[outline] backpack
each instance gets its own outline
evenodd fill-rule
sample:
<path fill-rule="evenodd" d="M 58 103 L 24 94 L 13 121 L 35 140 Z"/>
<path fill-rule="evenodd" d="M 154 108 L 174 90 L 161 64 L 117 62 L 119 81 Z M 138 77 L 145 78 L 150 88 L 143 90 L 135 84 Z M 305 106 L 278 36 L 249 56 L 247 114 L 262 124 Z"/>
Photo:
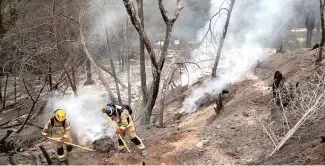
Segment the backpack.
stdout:
<path fill-rule="evenodd" d="M 123 105 L 121 106 L 117 105 L 117 106 L 122 108 L 117 108 L 116 105 L 111 104 L 107 104 L 107 105 L 112 107 L 116 109 L 118 114 L 119 114 L 119 117 L 121 117 L 121 113 L 124 112 L 122 111 L 126 109 L 129 113 L 129 114 L 131 117 L 132 119 L 132 116 L 131 116 L 133 112 L 129 105 Z M 129 116 L 127 119 L 128 123 L 130 122 Z"/>
<path fill-rule="evenodd" d="M 119 109 L 123 111 L 125 108 L 129 113 L 129 115 L 132 115 L 132 111 L 133 112 L 130 106 L 128 105 L 123 105 L 121 109 Z"/>
<path fill-rule="evenodd" d="M 117 111 L 119 114 L 120 116 L 124 109 L 125 110 L 126 109 L 129 113 L 129 115 L 132 115 L 133 112 L 130 106 L 129 105 L 125 105 L 119 106 L 120 105 L 107 104 L 107 106 L 110 106 L 117 110 Z M 118 106 L 122 108 L 118 108 L 115 106 Z"/>
<path fill-rule="evenodd" d="M 53 129 L 54 125 L 54 120 L 55 120 L 53 116 L 50 120 L 51 122 L 51 126 Z M 62 125 L 65 129 L 65 125 L 66 119 L 62 122 Z"/>

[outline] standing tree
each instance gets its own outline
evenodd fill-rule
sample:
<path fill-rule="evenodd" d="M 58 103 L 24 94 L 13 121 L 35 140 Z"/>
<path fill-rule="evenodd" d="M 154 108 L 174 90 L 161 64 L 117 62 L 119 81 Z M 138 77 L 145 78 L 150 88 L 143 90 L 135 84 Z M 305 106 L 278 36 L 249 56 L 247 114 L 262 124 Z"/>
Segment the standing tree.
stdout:
<path fill-rule="evenodd" d="M 222 49 L 226 36 L 228 28 L 229 23 L 231 16 L 232 11 L 235 1 L 236 0 L 231 0 L 230 8 L 228 9 L 222 8 L 218 13 L 223 9 L 228 11 L 227 18 L 223 31 L 223 33 L 220 39 L 219 45 L 218 47 L 217 54 L 214 65 L 212 69 L 212 77 L 216 77 L 216 73 L 219 61 L 221 54 Z M 214 16 L 217 15 L 216 13 Z M 211 22 L 210 23 L 211 25 Z"/>
<path fill-rule="evenodd" d="M 132 100 L 131 97 L 131 80 L 130 76 L 131 78 L 130 67 L 130 46 L 131 44 L 129 40 L 128 35 L 130 33 L 128 29 L 129 24 L 129 20 L 130 19 L 126 18 L 125 31 L 124 40 L 125 38 L 125 43 L 127 51 L 126 54 L 127 54 L 126 57 L 126 62 L 127 74 L 128 90 L 128 105 L 132 106 L 131 105 Z"/>
<path fill-rule="evenodd" d="M 86 62 L 86 67 L 87 79 L 84 84 L 85 85 L 90 85 L 94 83 L 94 81 L 92 79 L 91 67 L 91 63 L 89 59 L 87 59 Z"/>
<path fill-rule="evenodd" d="M 170 42 L 171 34 L 173 26 L 179 15 L 184 6 L 182 5 L 181 0 L 177 0 L 177 8 L 174 14 L 173 18 L 168 17 L 167 12 L 163 4 L 162 0 L 158 0 L 159 8 L 161 14 L 166 26 L 166 31 L 164 45 L 160 56 L 158 60 L 150 41 L 141 23 L 140 18 L 136 14 L 135 10 L 130 0 L 123 0 L 124 4 L 129 16 L 132 23 L 135 28 L 143 41 L 151 60 L 152 66 L 153 81 L 150 88 L 150 93 L 148 97 L 148 101 L 146 105 L 145 112 L 146 110 L 144 120 L 146 124 L 149 124 L 152 113 L 153 108 L 158 95 L 161 75 Z"/>
<path fill-rule="evenodd" d="M 324 11 L 325 1 L 323 0 L 319 0 L 320 4 L 320 12 L 321 22 L 322 36 L 319 48 L 319 52 L 318 57 L 316 61 L 316 63 L 318 63 L 319 64 L 322 60 L 322 53 L 325 40 L 325 36 L 324 21 Z"/>
<path fill-rule="evenodd" d="M 89 52 L 84 34 L 84 17 L 86 16 L 88 8 L 87 4 L 86 7 L 82 6 L 81 2 L 78 1 L 77 3 L 78 3 L 81 9 L 78 14 L 78 20 L 74 20 L 78 25 L 79 32 L 80 38 L 80 43 L 87 57 L 90 61 L 91 63 L 94 67 L 99 79 L 102 83 L 108 93 L 110 99 L 112 103 L 117 103 L 117 101 L 107 81 L 104 77 L 100 67 L 97 65 L 94 59 L 92 54 Z"/>
<path fill-rule="evenodd" d="M 309 11 L 308 10 L 308 14 L 306 16 L 305 21 L 305 25 L 307 29 L 306 43 L 306 47 L 309 48 L 311 47 L 312 36 L 312 32 L 315 27 L 316 18 L 313 12 Z"/>
<path fill-rule="evenodd" d="M 139 35 L 140 39 L 140 69 L 141 85 L 143 100 L 142 107 L 148 100 L 148 92 L 146 80 L 145 62 L 144 42 L 141 36 L 142 35 Z M 144 29 L 144 15 L 143 4 L 143 0 L 137 0 L 138 8 L 138 15 L 140 19 L 142 28 Z"/>

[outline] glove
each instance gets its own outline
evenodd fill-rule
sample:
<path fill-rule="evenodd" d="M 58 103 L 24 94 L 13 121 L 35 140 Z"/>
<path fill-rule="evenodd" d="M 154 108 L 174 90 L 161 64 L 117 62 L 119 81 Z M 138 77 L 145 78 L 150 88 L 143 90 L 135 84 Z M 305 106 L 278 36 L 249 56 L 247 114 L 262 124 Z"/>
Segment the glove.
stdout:
<path fill-rule="evenodd" d="M 61 142 L 64 142 L 62 143 L 67 142 L 68 142 L 68 138 L 63 137 L 61 140 Z"/>
<path fill-rule="evenodd" d="M 117 129 L 116 131 L 116 135 L 117 133 L 118 135 L 123 133 L 123 130 L 121 129 Z"/>
<path fill-rule="evenodd" d="M 48 137 L 49 136 L 45 135 L 43 136 L 46 141 L 48 138 Z"/>

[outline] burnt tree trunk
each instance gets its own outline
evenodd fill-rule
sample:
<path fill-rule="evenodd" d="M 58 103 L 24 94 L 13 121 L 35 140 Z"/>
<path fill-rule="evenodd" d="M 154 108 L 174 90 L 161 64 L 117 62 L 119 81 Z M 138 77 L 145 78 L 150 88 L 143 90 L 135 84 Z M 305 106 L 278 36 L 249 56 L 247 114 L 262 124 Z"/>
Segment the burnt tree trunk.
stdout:
<path fill-rule="evenodd" d="M 3 17 L 3 13 L 4 12 L 0 11 L 0 37 L 1 39 L 6 32 L 6 29 L 4 28 Z M 4 5 L 3 5 L 2 1 L 4 0 L 0 0 L 0 9 L 2 10 Z"/>
<path fill-rule="evenodd" d="M 76 82 L 77 82 L 76 78 L 77 80 L 75 70 L 72 66 L 71 70 L 72 74 L 73 85 L 75 88 L 76 90 L 77 84 Z"/>
<path fill-rule="evenodd" d="M 8 77 L 9 77 L 7 73 L 5 74 L 6 76 L 5 85 L 4 89 L 3 98 L 2 108 L 5 109 L 6 105 L 6 99 L 7 93 L 8 81 Z"/>
<path fill-rule="evenodd" d="M 173 67 L 168 67 L 168 70 L 161 89 L 161 94 L 160 92 L 161 96 L 160 102 L 159 119 L 159 125 L 160 127 L 164 127 L 163 121 L 164 119 L 165 101 L 166 97 L 166 93 L 168 90 L 169 89 L 168 86 L 172 81 L 174 74 L 177 70 L 177 68 L 176 68 L 172 66 Z"/>
<path fill-rule="evenodd" d="M 122 58 L 120 54 L 118 52 L 118 60 L 119 66 L 118 64 L 119 68 L 119 71 L 122 72 Z"/>
<path fill-rule="evenodd" d="M 43 146 L 42 144 L 41 146 L 39 146 L 42 152 L 42 153 L 46 159 L 46 160 L 48 164 L 48 165 L 52 165 L 53 163 L 49 155 L 46 150 Z"/>
<path fill-rule="evenodd" d="M 18 78 L 14 77 L 14 101 L 16 104 L 17 100 L 17 79 Z"/>
<path fill-rule="evenodd" d="M 319 48 L 319 52 L 318 57 L 316 61 L 316 63 L 318 63 L 319 64 L 322 60 L 322 55 L 325 39 L 325 35 L 324 20 L 324 11 L 325 1 L 319 0 L 320 2 L 320 8 L 321 24 L 322 36 Z"/>
<path fill-rule="evenodd" d="M 162 52 L 158 60 L 158 62 L 153 48 L 144 29 L 138 16 L 137 16 L 131 3 L 130 0 L 123 0 L 125 6 L 130 17 L 132 23 L 135 28 L 138 32 L 144 43 L 151 60 L 152 66 L 153 81 L 150 90 L 150 92 L 147 104 L 146 103 L 144 122 L 149 125 L 152 112 L 153 108 L 155 104 L 159 90 L 160 80 L 161 73 L 163 68 L 169 45 L 171 36 L 172 28 L 175 22 L 179 16 L 180 12 L 183 8 L 183 6 L 180 0 L 177 1 L 177 5 L 178 5 L 173 18 L 169 18 L 163 4 L 162 0 L 158 0 L 159 8 L 160 11 L 164 21 L 166 25 L 166 32 L 164 44 Z"/>
<path fill-rule="evenodd" d="M 129 53 L 129 49 L 128 47 L 127 56 L 127 60 L 126 64 L 127 70 L 127 74 L 128 90 L 128 105 L 132 106 L 131 105 L 132 99 L 131 90 L 131 86 L 130 71 L 130 64 Z"/>
<path fill-rule="evenodd" d="M 99 67 L 95 62 L 92 56 L 89 52 L 86 44 L 84 35 L 83 33 L 82 18 L 83 17 L 79 16 L 79 25 L 80 23 L 79 29 L 81 45 L 82 45 L 84 51 L 88 58 L 95 68 L 95 69 L 100 81 L 101 81 L 105 88 L 108 93 L 109 97 L 110 98 L 112 103 L 116 103 L 117 102 L 106 80 L 105 80 Z"/>
<path fill-rule="evenodd" d="M 123 52 L 124 51 L 121 51 L 122 61 L 122 70 L 120 71 L 124 72 L 125 70 L 125 62 L 126 64 L 125 60 L 125 56 Z"/>
<path fill-rule="evenodd" d="M 91 64 L 89 59 L 86 60 L 86 65 L 87 79 L 85 83 L 83 84 L 86 85 L 90 85 L 94 83 L 94 81 L 92 79 L 91 68 Z"/>
<path fill-rule="evenodd" d="M 2 89 L 2 79 L 0 75 L 0 102 L 2 103 L 3 102 Z M 0 0 L 0 1 L 1 1 L 2 0 Z"/>
<path fill-rule="evenodd" d="M 148 90 L 146 80 L 145 62 L 145 50 L 144 52 L 145 47 L 144 42 L 141 36 L 142 35 L 139 35 L 140 43 L 140 59 L 139 57 L 140 63 L 140 68 L 141 86 L 143 99 L 142 104 L 144 105 L 148 100 Z M 143 4 L 143 0 L 137 0 L 138 8 L 138 16 L 140 19 L 141 23 L 140 27 L 141 25 L 144 31 L 144 17 Z"/>
<path fill-rule="evenodd" d="M 313 46 L 311 46 L 312 36 L 312 32 L 315 26 L 315 23 L 316 19 L 313 13 L 309 12 L 306 17 L 305 20 L 305 25 L 307 29 L 306 44 L 306 48 L 309 48 Z"/>
<path fill-rule="evenodd" d="M 307 31 L 306 44 L 306 48 L 310 48 L 311 47 L 312 35 L 312 31 L 313 29 L 309 26 L 308 28 L 307 26 Z"/>
<path fill-rule="evenodd" d="M 29 91 L 25 81 L 23 77 L 23 83 L 25 87 L 25 89 L 31 101 L 32 101 L 32 105 L 26 118 L 20 127 L 16 132 L 17 133 L 21 132 L 25 126 L 32 115 L 33 112 L 40 97 L 42 93 L 46 83 L 46 78 L 42 87 L 38 93 L 35 99 L 34 98 L 30 92 Z"/>
<path fill-rule="evenodd" d="M 216 115 L 220 114 L 220 113 L 223 108 L 222 100 L 222 96 L 221 93 L 219 93 L 217 99 L 215 103 L 216 105 L 216 107 L 213 107 L 215 111 Z"/>
<path fill-rule="evenodd" d="M 108 33 L 106 28 L 105 30 L 106 36 L 107 48 L 108 54 L 110 59 L 111 67 L 113 75 L 113 76 L 115 83 L 118 100 L 118 103 L 121 104 L 122 104 L 121 96 L 120 94 L 119 85 L 117 81 L 117 77 L 114 64 L 113 59 L 111 54 L 112 54 L 110 43 Z"/>
<path fill-rule="evenodd" d="M 126 38 L 125 36 L 127 51 L 126 62 L 127 74 L 128 90 L 128 105 L 131 106 L 132 99 L 131 94 L 131 80 L 130 76 L 131 78 L 130 72 L 131 74 L 130 69 L 130 46 L 128 42 L 129 42 L 128 39 L 128 28 L 126 28 Z M 126 21 L 126 27 L 128 27 L 128 18 Z"/>
<path fill-rule="evenodd" d="M 227 18 L 223 31 L 222 37 L 220 38 L 219 47 L 218 45 L 217 55 L 215 59 L 214 65 L 212 69 L 212 77 L 216 77 L 216 75 L 218 64 L 220 59 L 221 53 L 223 46 L 226 36 L 229 23 L 231 16 L 232 11 L 235 1 L 236 0 L 231 0 L 230 8 L 228 10 Z"/>
<path fill-rule="evenodd" d="M 61 64 L 67 77 L 69 83 L 73 91 L 74 95 L 74 96 L 78 96 L 77 91 L 76 85 L 73 82 L 72 78 L 71 78 L 67 68 L 62 58 L 62 53 L 61 55 L 59 51 L 60 49 L 59 39 L 60 39 L 59 33 L 57 29 L 57 22 L 55 13 L 56 7 L 56 0 L 53 0 L 52 13 L 52 28 L 55 41 L 56 46 L 55 53 L 55 57 L 59 57 Z"/>
<path fill-rule="evenodd" d="M 9 163 L 12 165 L 17 165 L 16 161 L 14 160 L 13 156 L 9 156 Z"/>
<path fill-rule="evenodd" d="M 52 74 L 52 66 L 51 68 L 52 62 L 49 62 L 48 65 L 48 73 L 49 71 L 48 77 L 48 81 L 50 90 L 51 92 L 53 87 Z"/>

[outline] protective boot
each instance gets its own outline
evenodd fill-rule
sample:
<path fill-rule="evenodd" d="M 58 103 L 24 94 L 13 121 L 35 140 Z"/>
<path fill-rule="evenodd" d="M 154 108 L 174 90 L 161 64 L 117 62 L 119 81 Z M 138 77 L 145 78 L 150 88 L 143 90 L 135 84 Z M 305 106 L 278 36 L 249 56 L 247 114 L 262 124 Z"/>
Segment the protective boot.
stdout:
<path fill-rule="evenodd" d="M 71 154 L 73 147 L 72 145 L 66 145 L 67 149 L 67 157 L 71 156 Z"/>
<path fill-rule="evenodd" d="M 119 153 L 125 153 L 125 147 L 121 139 L 118 139 L 118 147 Z"/>
<path fill-rule="evenodd" d="M 65 161 L 65 159 L 64 148 L 62 147 L 58 148 L 57 147 L 58 160 L 61 162 Z"/>

